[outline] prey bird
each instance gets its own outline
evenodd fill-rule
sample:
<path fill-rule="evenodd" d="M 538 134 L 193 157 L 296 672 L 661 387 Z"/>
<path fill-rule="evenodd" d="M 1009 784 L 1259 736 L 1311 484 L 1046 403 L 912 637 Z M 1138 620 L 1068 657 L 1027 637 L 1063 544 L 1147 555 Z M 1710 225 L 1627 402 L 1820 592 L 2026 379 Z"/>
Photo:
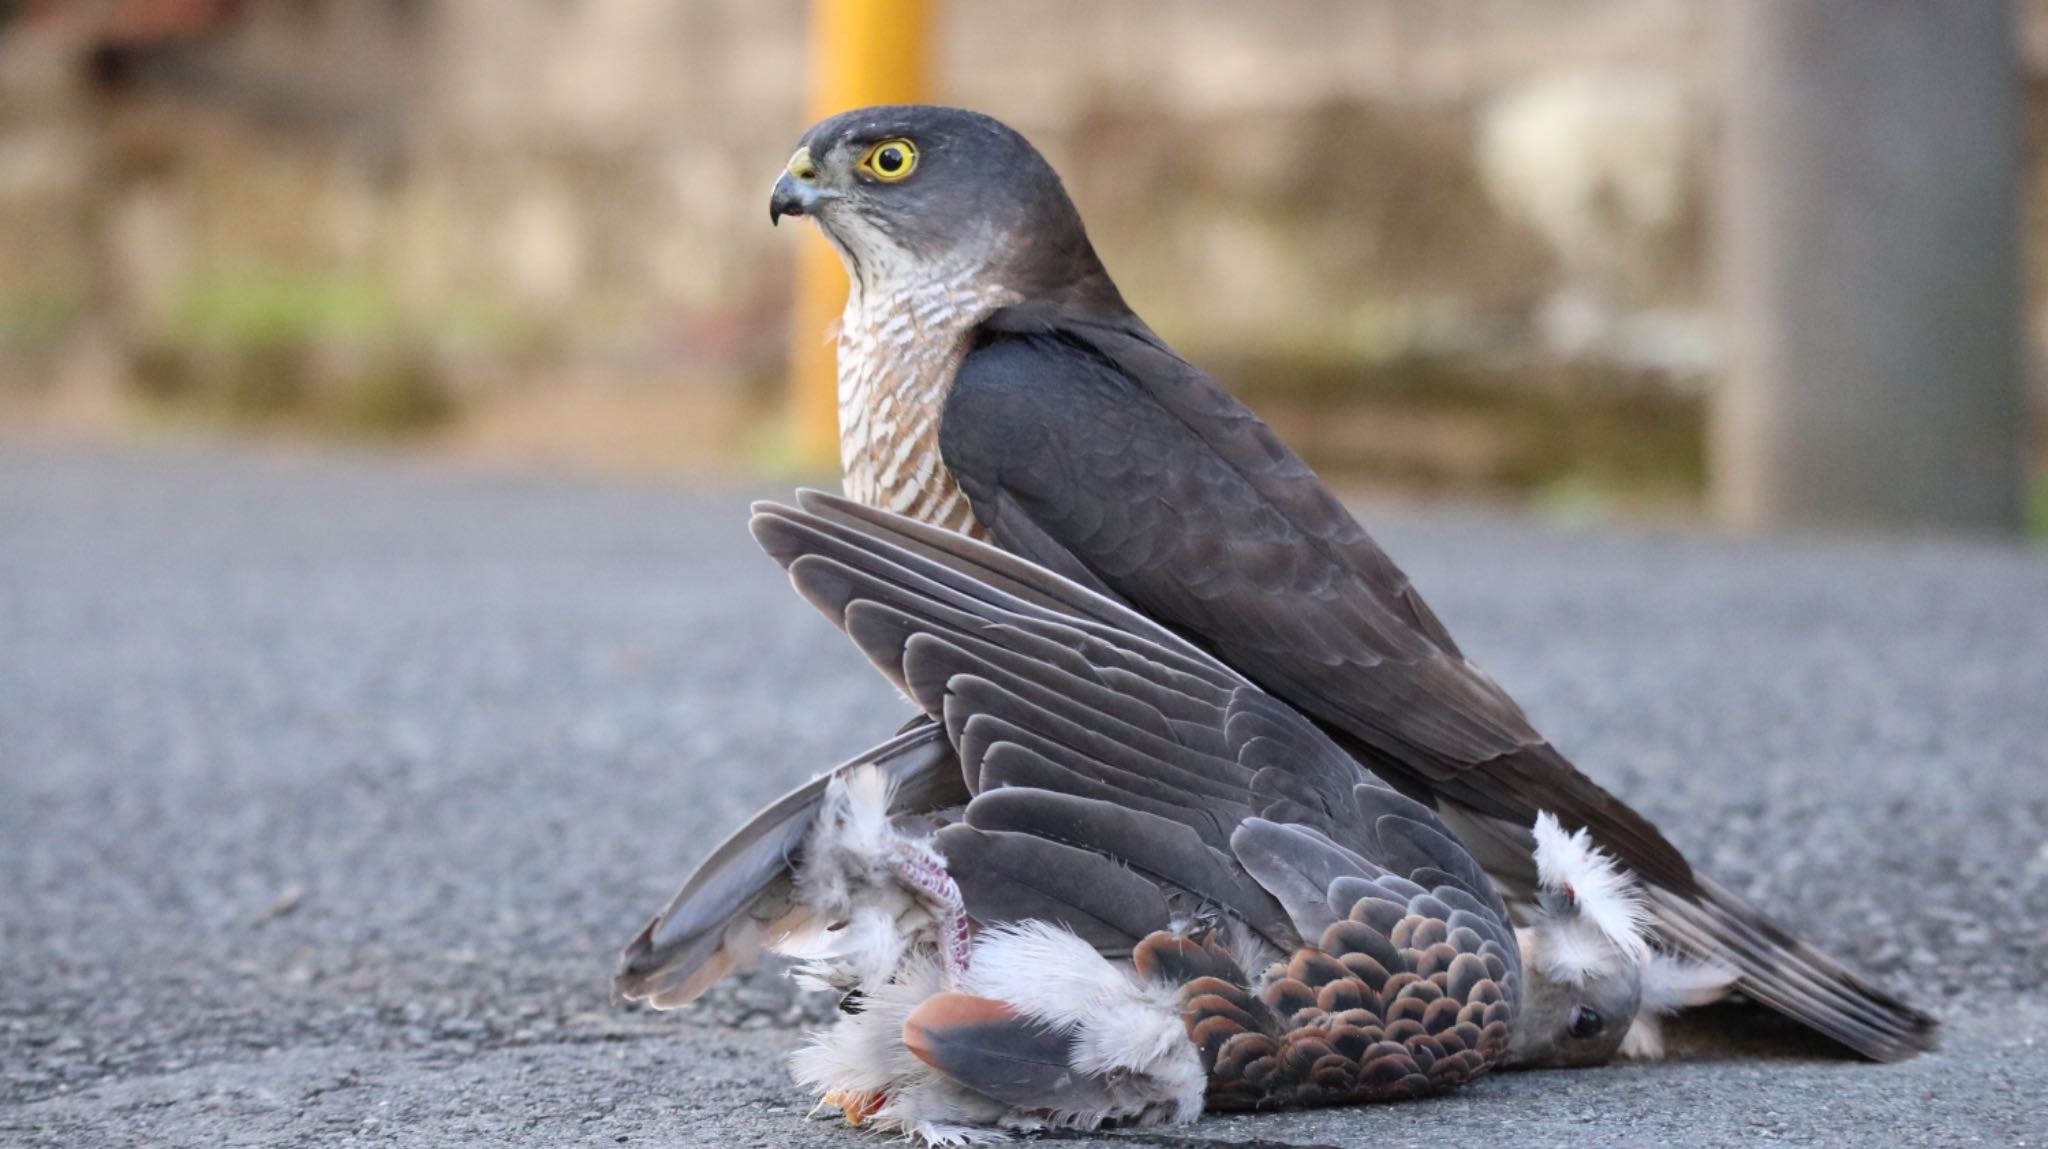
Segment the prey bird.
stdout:
<path fill-rule="evenodd" d="M 768 948 L 805 959 L 803 978 L 843 994 L 843 1016 L 795 1058 L 796 1075 L 853 1123 L 938 1144 L 983 1139 L 1007 1130 L 1191 1120 L 1205 1110 L 1395 1100 L 1458 1086 L 1498 1066 L 1582 1064 L 1606 1060 L 1665 989 L 1708 973 L 1655 960 L 1645 941 L 1640 892 L 1588 839 L 1539 816 L 1536 910 L 1517 928 L 1492 881 L 1428 806 L 1399 794 L 1298 713 L 1184 639 L 1084 587 L 973 539 L 806 492 L 802 508 L 758 505 L 752 531 L 796 584 L 922 712 L 922 718 L 878 747 L 772 803 L 714 851 L 625 951 L 618 988 L 658 1007 L 682 1005 Z"/>
<path fill-rule="evenodd" d="M 1876 1060 L 1902 1059 L 1934 1045 L 1936 1021 L 1848 971 L 1694 868 L 1655 826 L 1576 769 L 1532 724 L 1508 694 L 1468 658 L 1404 575 L 1306 465 L 1242 404 L 1170 348 L 1124 303 L 1054 170 L 1020 134 L 983 114 L 941 107 L 887 106 L 847 112 L 811 127 L 771 191 L 770 216 L 811 218 L 842 256 L 852 287 L 837 337 L 844 492 L 855 501 L 989 541 L 1134 609 L 1304 715 L 1368 770 L 1438 813 L 1515 905 L 1531 905 L 1539 889 L 1537 814 L 1545 810 L 1613 856 L 1640 885 L 1656 950 L 1734 974 L 1731 989 Z"/>

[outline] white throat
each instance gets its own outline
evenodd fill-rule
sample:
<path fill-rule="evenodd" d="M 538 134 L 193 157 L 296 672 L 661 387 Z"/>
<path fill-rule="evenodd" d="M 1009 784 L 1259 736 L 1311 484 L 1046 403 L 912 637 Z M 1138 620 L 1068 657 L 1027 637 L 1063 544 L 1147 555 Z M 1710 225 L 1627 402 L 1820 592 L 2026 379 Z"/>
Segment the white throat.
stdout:
<path fill-rule="evenodd" d="M 975 325 L 1017 296 L 1006 290 L 976 281 L 986 274 L 981 268 L 930 267 L 887 251 L 864 253 L 842 317 L 837 343 L 840 433 L 844 489 L 848 497 L 954 530 L 972 528 L 971 509 L 939 457 L 938 428 L 944 401 Z"/>

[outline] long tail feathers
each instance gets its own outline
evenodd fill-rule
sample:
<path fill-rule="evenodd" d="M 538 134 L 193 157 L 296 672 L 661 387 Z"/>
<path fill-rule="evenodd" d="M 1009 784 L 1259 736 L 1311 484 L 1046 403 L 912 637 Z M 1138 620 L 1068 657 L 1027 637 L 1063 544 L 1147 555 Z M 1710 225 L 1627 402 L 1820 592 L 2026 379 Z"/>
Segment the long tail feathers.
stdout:
<path fill-rule="evenodd" d="M 927 723 L 916 725 L 879 746 L 786 794 L 729 836 L 694 871 L 664 909 L 629 943 L 615 977 L 616 992 L 666 1010 L 688 1004 L 729 973 L 751 965 L 766 949 L 804 923 L 806 913 L 794 898 L 791 861 L 814 825 L 831 776 L 869 763 L 880 768 L 894 789 L 893 810 L 931 810 L 965 803 L 968 797 L 955 756 L 941 727 Z"/>
<path fill-rule="evenodd" d="M 1700 899 L 1694 901 L 1650 885 L 1646 891 L 1659 933 L 1699 958 L 1723 966 L 1739 974 L 1733 988 L 1756 1002 L 1796 1020 L 1871 1059 L 1888 1062 L 1902 1060 L 1937 1047 L 1937 1020 L 1869 983 L 1812 946 L 1797 939 L 1711 879 L 1699 875 Z"/>

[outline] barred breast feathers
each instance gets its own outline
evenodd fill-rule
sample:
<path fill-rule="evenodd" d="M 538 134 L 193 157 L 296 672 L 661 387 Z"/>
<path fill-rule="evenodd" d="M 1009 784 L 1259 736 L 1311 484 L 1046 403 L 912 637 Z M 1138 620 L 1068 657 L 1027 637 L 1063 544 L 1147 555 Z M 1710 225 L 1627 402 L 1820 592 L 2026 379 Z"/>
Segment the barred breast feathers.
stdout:
<path fill-rule="evenodd" d="M 939 414 L 974 325 L 1015 297 L 1001 288 L 975 284 L 967 273 L 906 281 L 889 275 L 853 285 L 838 336 L 839 413 L 844 490 L 849 498 L 949 529 L 975 534 L 976 526 L 968 502 L 939 457 Z"/>

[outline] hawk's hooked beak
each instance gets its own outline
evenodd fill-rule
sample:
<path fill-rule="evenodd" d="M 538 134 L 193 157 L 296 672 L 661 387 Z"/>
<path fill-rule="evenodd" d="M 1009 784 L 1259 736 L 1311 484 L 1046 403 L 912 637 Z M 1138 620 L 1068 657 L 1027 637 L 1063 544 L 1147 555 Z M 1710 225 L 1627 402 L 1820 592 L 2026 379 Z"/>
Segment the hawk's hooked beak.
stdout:
<path fill-rule="evenodd" d="M 771 225 L 779 224 L 780 217 L 813 215 L 818 203 L 832 197 L 818 186 L 819 171 L 806 146 L 798 150 L 789 162 L 785 171 L 777 180 L 771 192 L 770 213 Z"/>

